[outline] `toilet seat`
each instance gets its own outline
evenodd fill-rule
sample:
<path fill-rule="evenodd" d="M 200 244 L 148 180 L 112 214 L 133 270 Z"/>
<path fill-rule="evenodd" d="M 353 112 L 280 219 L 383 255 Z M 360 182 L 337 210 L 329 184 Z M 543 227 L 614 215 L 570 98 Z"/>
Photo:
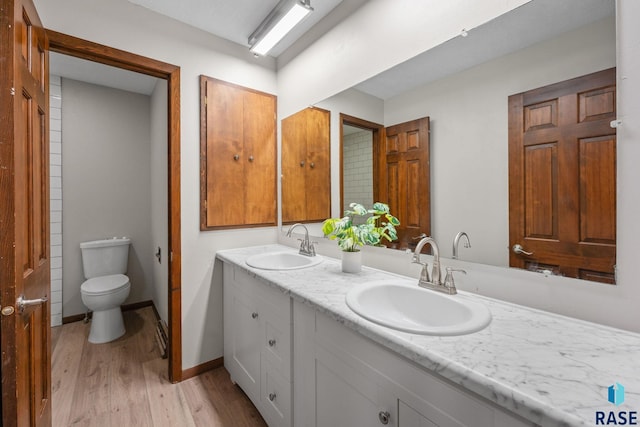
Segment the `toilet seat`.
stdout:
<path fill-rule="evenodd" d="M 128 286 L 129 284 L 129 279 L 126 275 L 120 274 L 110 275 L 97 277 L 86 280 L 81 286 L 81 292 L 87 295 L 96 296 L 112 294 Z"/>

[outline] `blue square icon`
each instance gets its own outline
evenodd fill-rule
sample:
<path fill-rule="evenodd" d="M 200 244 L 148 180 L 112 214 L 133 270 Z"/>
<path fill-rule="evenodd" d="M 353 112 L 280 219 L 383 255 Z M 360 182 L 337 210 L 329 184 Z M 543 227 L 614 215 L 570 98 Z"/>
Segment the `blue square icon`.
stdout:
<path fill-rule="evenodd" d="M 615 384 L 608 387 L 608 401 L 616 405 L 617 406 L 621 405 L 624 401 L 625 397 L 624 395 L 625 391 L 624 386 L 616 382 Z"/>

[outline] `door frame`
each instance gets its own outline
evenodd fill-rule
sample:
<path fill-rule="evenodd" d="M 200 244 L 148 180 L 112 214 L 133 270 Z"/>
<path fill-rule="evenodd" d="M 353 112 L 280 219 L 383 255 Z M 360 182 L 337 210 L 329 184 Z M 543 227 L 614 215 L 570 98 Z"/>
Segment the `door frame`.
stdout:
<path fill-rule="evenodd" d="M 385 128 L 383 125 L 362 119 L 342 113 L 340 113 L 340 121 L 339 125 L 340 139 L 339 156 L 340 180 L 340 212 L 339 216 L 342 216 L 344 211 L 344 165 L 343 155 L 344 145 L 344 126 L 347 125 L 370 131 L 372 132 L 373 158 L 373 191 L 374 201 L 379 201 L 379 180 L 375 178 L 379 177 L 380 165 L 381 144 L 383 140 Z"/>
<path fill-rule="evenodd" d="M 46 29 L 49 40 L 49 51 L 55 52 L 147 75 L 166 80 L 168 84 L 168 171 L 169 249 L 168 324 L 169 332 L 168 353 L 169 379 L 173 384 L 182 381 L 181 296 L 181 240 L 180 181 L 180 67 L 64 34 Z"/>

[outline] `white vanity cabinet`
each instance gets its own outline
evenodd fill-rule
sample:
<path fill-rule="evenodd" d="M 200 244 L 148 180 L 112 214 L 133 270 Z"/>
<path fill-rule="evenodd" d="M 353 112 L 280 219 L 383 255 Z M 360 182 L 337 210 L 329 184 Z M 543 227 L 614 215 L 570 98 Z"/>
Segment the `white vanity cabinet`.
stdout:
<path fill-rule="evenodd" d="M 419 367 L 350 330 L 331 318 L 303 304 L 294 301 L 293 307 L 294 329 L 294 394 L 295 398 L 294 423 L 296 427 L 372 426 L 381 425 L 400 427 L 462 427 L 517 427 L 531 425 L 428 373 Z"/>
<path fill-rule="evenodd" d="M 291 299 L 280 291 L 273 289 L 230 264 L 224 264 L 224 365 L 231 375 L 231 380 L 239 385 L 251 400 L 271 427 L 282 426 L 291 426 L 292 402 L 291 390 L 292 386 L 291 343 L 292 326 Z"/>

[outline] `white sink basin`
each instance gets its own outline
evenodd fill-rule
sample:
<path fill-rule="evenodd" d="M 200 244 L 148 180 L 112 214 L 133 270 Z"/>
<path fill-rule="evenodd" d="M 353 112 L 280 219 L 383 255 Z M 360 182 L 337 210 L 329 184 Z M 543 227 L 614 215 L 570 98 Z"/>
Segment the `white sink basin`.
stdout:
<path fill-rule="evenodd" d="M 272 252 L 270 253 L 257 254 L 247 258 L 246 261 L 247 265 L 255 268 L 267 270 L 288 270 L 306 268 L 319 264 L 322 260 L 322 258 L 318 256 L 310 257 L 290 252 Z"/>
<path fill-rule="evenodd" d="M 458 335 L 467 334 L 478 331 L 486 327 L 491 322 L 491 313 L 482 303 L 471 301 L 458 295 L 451 296 L 420 288 L 417 284 L 412 286 L 389 283 L 364 285 L 354 288 L 346 295 L 346 304 L 357 314 L 371 321 L 390 328 L 410 333 L 428 335 Z"/>

